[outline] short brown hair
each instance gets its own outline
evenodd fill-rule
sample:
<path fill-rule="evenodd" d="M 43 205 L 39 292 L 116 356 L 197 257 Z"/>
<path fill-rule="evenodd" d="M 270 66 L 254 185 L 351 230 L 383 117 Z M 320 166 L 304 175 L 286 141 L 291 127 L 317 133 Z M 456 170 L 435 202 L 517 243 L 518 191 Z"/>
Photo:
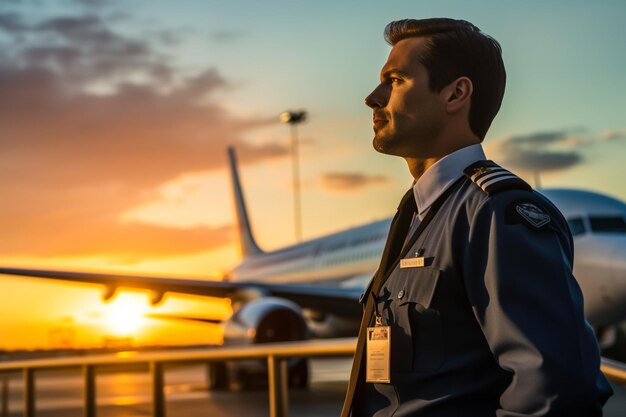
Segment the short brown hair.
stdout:
<path fill-rule="evenodd" d="M 446 18 L 417 19 L 408 19 L 390 22 L 385 29 L 385 39 L 389 44 L 394 45 L 405 38 L 416 37 L 427 37 L 429 41 L 426 48 L 419 58 L 420 63 L 425 66 L 428 72 L 430 89 L 437 92 L 459 77 L 465 76 L 471 79 L 474 87 L 472 95 L 469 116 L 469 124 L 472 132 L 483 140 L 502 103 L 506 81 L 506 73 L 502 57 L 502 51 L 498 42 L 474 25 L 466 21 Z"/>

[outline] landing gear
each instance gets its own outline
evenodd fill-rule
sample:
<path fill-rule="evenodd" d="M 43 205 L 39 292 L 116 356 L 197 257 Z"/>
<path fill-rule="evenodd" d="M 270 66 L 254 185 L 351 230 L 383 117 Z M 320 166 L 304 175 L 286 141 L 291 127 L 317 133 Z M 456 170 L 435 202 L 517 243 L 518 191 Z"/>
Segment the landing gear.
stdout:
<path fill-rule="evenodd" d="M 603 328 L 596 329 L 596 334 L 598 338 L 601 349 L 602 355 L 610 359 L 625 362 L 626 360 L 626 332 L 622 324 Z"/>
<path fill-rule="evenodd" d="M 220 391 L 225 390 L 229 390 L 230 386 L 229 375 L 227 365 L 225 362 L 209 362 L 207 365 L 207 384 L 209 390 L 216 390 Z"/>
<path fill-rule="evenodd" d="M 255 363 L 251 366 L 246 367 L 245 364 L 221 362 L 211 362 L 207 364 L 207 384 L 209 390 L 222 391 L 242 391 L 267 388 L 267 369 L 259 363 Z M 307 359 L 293 359 L 289 361 L 288 376 L 288 384 L 289 388 L 300 389 L 306 389 L 309 385 L 309 368 Z M 245 368 L 253 368 L 253 370 Z"/>
<path fill-rule="evenodd" d="M 297 359 L 297 362 L 291 365 L 288 372 L 288 380 L 290 388 L 304 389 L 308 388 L 309 384 L 309 372 L 308 361 L 305 359 Z"/>

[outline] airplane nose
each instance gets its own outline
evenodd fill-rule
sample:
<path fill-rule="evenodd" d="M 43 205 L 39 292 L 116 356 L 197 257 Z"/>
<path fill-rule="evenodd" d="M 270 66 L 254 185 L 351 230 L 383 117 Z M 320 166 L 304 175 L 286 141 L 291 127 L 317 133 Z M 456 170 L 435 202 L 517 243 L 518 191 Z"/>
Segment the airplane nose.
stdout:
<path fill-rule="evenodd" d="M 576 253 L 574 265 L 574 273 L 584 294 L 586 317 L 593 326 L 614 324 L 623 320 L 626 315 L 626 236 L 604 233 L 579 237 L 576 241 Z"/>

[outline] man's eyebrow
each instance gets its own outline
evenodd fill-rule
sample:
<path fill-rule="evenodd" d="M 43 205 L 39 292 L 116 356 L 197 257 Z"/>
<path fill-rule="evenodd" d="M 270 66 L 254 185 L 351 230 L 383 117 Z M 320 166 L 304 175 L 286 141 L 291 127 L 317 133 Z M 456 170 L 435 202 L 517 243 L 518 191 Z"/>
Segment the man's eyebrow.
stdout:
<path fill-rule="evenodd" d="M 381 73 L 381 79 L 388 79 L 390 76 L 395 75 L 399 75 L 403 77 L 409 77 L 409 74 L 405 72 L 398 69 L 392 68 Z"/>

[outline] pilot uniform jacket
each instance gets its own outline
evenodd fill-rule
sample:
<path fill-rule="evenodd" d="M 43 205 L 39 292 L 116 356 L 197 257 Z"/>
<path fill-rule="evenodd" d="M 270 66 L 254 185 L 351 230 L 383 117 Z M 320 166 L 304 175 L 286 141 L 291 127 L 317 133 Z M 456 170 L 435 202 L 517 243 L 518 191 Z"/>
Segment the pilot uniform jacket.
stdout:
<path fill-rule="evenodd" d="M 542 416 L 589 417 L 602 416 L 602 407 L 612 392 L 600 368 L 599 350 L 593 331 L 584 318 L 582 293 L 572 274 L 573 242 L 566 221 L 552 203 L 521 180 L 508 172 L 508 181 L 496 181 L 496 187 L 479 187 L 480 172 L 501 169 L 491 161 L 479 161 L 465 170 L 466 175 L 457 180 L 431 222 L 405 252 L 405 258 L 415 257 L 418 252 L 424 259 L 424 267 L 401 268 L 396 260 L 379 292 L 373 295 L 384 324 L 391 327 L 391 380 L 389 384 L 365 383 L 364 355 L 352 367 L 359 367 L 356 380 L 351 380 L 342 415 L 362 416 L 485 417 Z M 364 317 L 364 321 L 373 327 L 373 317 Z"/>

